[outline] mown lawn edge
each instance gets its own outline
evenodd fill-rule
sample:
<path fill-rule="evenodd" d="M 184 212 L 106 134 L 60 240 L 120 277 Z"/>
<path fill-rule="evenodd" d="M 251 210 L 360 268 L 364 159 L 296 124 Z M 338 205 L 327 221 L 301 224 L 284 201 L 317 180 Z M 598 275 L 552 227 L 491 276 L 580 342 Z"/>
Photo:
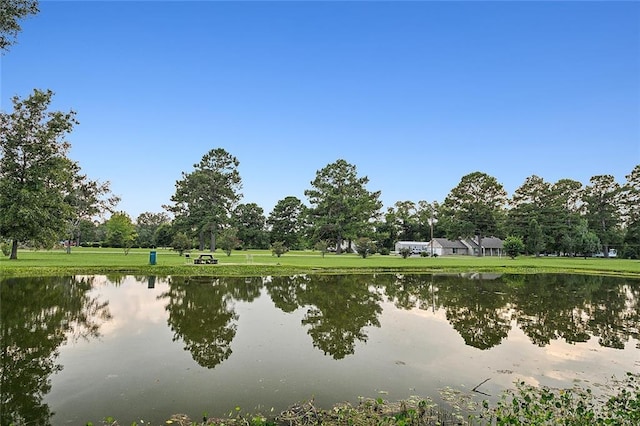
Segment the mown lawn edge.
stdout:
<path fill-rule="evenodd" d="M 231 277 L 248 276 L 287 276 L 305 274 L 321 274 L 328 275 L 351 274 L 387 274 L 402 273 L 423 274 L 446 273 L 478 273 L 523 274 L 545 273 L 562 274 L 567 273 L 576 274 L 616 276 L 623 277 L 640 278 L 640 274 L 635 271 L 587 269 L 575 268 L 519 267 L 418 267 L 411 266 L 403 267 L 303 267 L 283 265 L 279 266 L 263 265 L 258 266 L 250 265 L 218 265 L 193 267 L 189 266 L 167 266 L 149 265 L 134 267 L 62 267 L 46 266 L 31 266 L 23 268 L 0 269 L 0 277 L 18 277 L 119 274 L 126 275 L 161 276 L 227 276 Z"/>

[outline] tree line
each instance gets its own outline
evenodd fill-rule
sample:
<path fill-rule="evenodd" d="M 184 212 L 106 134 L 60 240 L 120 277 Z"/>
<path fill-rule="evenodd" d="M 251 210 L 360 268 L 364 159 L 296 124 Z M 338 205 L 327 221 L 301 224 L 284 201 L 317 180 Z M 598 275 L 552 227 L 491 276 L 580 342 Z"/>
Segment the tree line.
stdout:
<path fill-rule="evenodd" d="M 145 212 L 133 220 L 124 212 L 114 211 L 120 199 L 111 193 L 109 183 L 92 180 L 82 173 L 80 165 L 67 157 L 70 145 L 65 138 L 77 123 L 74 112 L 48 111 L 54 92 L 35 90 L 26 98 L 13 97 L 13 112 L 0 114 L 0 235 L 3 239 L 3 248 L 12 259 L 16 259 L 19 243 L 46 248 L 64 240 L 68 250 L 74 245 L 96 245 L 129 248 L 134 247 L 173 247 L 181 252 L 193 248 L 205 250 L 263 249 L 279 247 L 279 254 L 291 249 L 334 249 L 337 253 L 356 246 L 371 252 L 389 253 L 397 241 L 427 241 L 434 237 L 458 238 L 495 236 L 500 237 L 515 236 L 522 240 L 525 253 L 533 255 L 544 253 L 585 255 L 601 251 L 607 256 L 611 247 L 618 248 L 624 257 L 640 258 L 640 165 L 635 166 L 621 185 L 610 175 L 595 175 L 586 186 L 576 180 L 564 179 L 551 183 L 536 175 L 529 176 L 510 198 L 495 177 L 479 171 L 465 175 L 442 202 L 400 201 L 383 211 L 381 192 L 368 190 L 369 178 L 358 174 L 356 166 L 340 159 L 318 170 L 305 193 L 307 203 L 292 195 L 279 200 L 268 216 L 257 203 L 242 203 L 242 184 L 238 159 L 222 148 L 210 149 L 189 172 L 183 172 L 164 212 Z M 96 221 L 97 216 L 112 212 L 108 220 Z"/>
<path fill-rule="evenodd" d="M 379 191 L 367 190 L 368 178 L 358 176 L 356 166 L 340 159 L 318 170 L 306 193 L 308 204 L 294 196 L 288 196 L 278 201 L 267 218 L 256 203 L 238 204 L 239 194 L 229 186 L 217 194 L 235 194 L 217 199 L 211 194 L 227 183 L 239 186 L 239 180 L 228 180 L 228 168 L 223 173 L 201 162 L 176 185 L 177 191 L 167 209 L 175 214 L 172 230 L 194 240 L 199 249 L 215 248 L 215 235 L 220 234 L 220 244 L 226 250 L 237 248 L 267 248 L 278 242 L 291 249 L 302 249 L 334 247 L 337 253 L 356 240 L 358 246 L 372 240 L 380 253 L 388 253 L 398 240 L 427 241 L 434 237 L 459 238 L 493 236 L 501 237 L 516 236 L 522 239 L 525 253 L 532 255 L 547 253 L 570 255 L 586 255 L 601 251 L 607 257 L 610 248 L 617 248 L 623 257 L 640 258 L 640 165 L 635 166 L 621 185 L 610 175 L 593 176 L 586 186 L 576 180 L 564 179 L 551 183 L 536 175 L 528 177 L 510 198 L 496 178 L 481 172 L 474 172 L 462 177 L 442 203 L 422 201 L 400 201 L 383 211 Z M 218 155 L 237 167 L 237 160 L 220 149 L 209 152 L 203 159 Z M 161 233 L 167 238 L 167 220 Z M 203 232 L 210 234 L 209 242 L 204 240 Z M 218 215 L 214 215 L 214 206 L 220 208 Z M 210 216 L 202 215 L 199 211 L 208 211 Z M 237 178 L 237 168 L 231 174 Z M 202 180 L 202 173 L 210 177 Z"/>

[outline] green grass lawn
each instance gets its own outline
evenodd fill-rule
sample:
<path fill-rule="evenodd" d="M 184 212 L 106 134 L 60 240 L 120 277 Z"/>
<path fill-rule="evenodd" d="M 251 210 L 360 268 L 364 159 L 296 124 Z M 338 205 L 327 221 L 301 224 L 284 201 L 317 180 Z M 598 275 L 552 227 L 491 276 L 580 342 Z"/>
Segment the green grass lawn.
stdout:
<path fill-rule="evenodd" d="M 36 251 L 22 250 L 18 251 L 18 260 L 11 261 L 6 257 L 0 258 L 0 275 L 5 276 L 27 276 L 73 274 L 127 273 L 149 275 L 213 275 L 228 276 L 285 275 L 304 273 L 437 272 L 493 272 L 516 273 L 555 272 L 590 273 L 617 275 L 640 276 L 640 261 L 620 259 L 545 257 L 538 258 L 522 256 L 515 259 L 493 257 L 449 256 L 434 258 L 411 257 L 406 259 L 396 255 L 374 255 L 364 259 L 354 254 L 339 255 L 328 253 L 323 257 L 318 251 L 292 251 L 278 258 L 266 250 L 235 251 L 229 256 L 219 250 L 214 255 L 220 262 L 216 265 L 194 265 L 192 259 L 201 252 L 191 252 L 191 259 L 181 256 L 174 251 L 166 249 L 157 249 L 156 265 L 149 265 L 150 249 L 132 249 L 127 256 L 121 249 L 95 248 L 74 248 L 69 255 L 64 250 Z"/>

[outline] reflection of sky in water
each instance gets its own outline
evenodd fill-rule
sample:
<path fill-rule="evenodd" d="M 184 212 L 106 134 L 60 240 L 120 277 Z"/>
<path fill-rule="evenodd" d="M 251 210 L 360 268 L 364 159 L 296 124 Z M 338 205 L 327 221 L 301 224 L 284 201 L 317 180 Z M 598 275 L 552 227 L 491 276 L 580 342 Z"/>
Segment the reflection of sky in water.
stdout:
<path fill-rule="evenodd" d="M 101 333 L 105 339 L 116 334 L 142 334 L 150 324 L 166 324 L 166 313 L 164 308 L 167 302 L 159 297 L 167 288 L 166 282 L 162 283 L 156 280 L 155 289 L 145 289 L 144 284 L 131 277 L 126 277 L 118 288 L 107 281 L 97 287 L 94 294 L 102 299 L 110 301 L 109 308 L 113 319 L 101 326 Z"/>
<path fill-rule="evenodd" d="M 542 348 L 532 345 L 530 339 L 519 329 L 514 321 L 508 336 L 501 344 L 488 350 L 481 350 L 465 345 L 459 334 L 448 324 L 443 308 L 434 312 L 421 310 L 401 311 L 386 303 L 381 329 L 375 329 L 370 332 L 369 350 L 376 352 L 378 357 L 386 356 L 386 360 L 397 355 L 406 369 L 412 371 L 407 376 L 418 394 L 428 394 L 432 389 L 430 385 L 435 380 L 438 388 L 446 386 L 465 388 L 469 390 L 489 378 L 479 389 L 494 396 L 517 380 L 522 380 L 533 385 L 544 385 L 554 387 L 569 387 L 578 382 L 595 383 L 605 381 L 614 373 L 620 377 L 627 371 L 636 371 L 634 365 L 640 358 L 640 353 L 634 349 L 634 341 L 630 342 L 626 351 L 601 347 L 594 337 L 586 343 L 568 344 L 560 340 L 554 340 L 547 346 Z"/>
<path fill-rule="evenodd" d="M 166 281 L 157 278 L 154 288 L 148 288 L 148 283 L 128 276 L 117 286 L 97 276 L 92 295 L 108 303 L 113 320 L 102 325 L 100 340 L 71 342 L 60 349 L 60 362 L 65 369 L 52 377 L 52 390 L 46 399 L 55 413 L 54 424 L 97 422 L 104 416 L 114 416 L 125 424 L 137 419 L 160 423 L 172 413 L 184 412 L 197 419 L 204 411 L 212 415 L 223 415 L 237 405 L 252 412 L 259 403 L 267 415 L 272 407 L 278 411 L 295 402 L 312 398 L 322 407 L 346 400 L 355 402 L 358 396 L 377 397 L 394 400 L 414 395 L 437 396 L 437 389 L 447 386 L 470 390 L 488 378 L 478 389 L 494 396 L 517 380 L 551 386 L 566 387 L 578 383 L 602 384 L 613 375 L 622 376 L 625 371 L 637 371 L 640 355 L 632 338 L 624 351 L 599 346 L 597 337 L 585 343 L 568 344 L 561 340 L 553 340 L 544 347 L 534 346 L 513 320 L 507 337 L 498 345 L 484 351 L 464 344 L 463 338 L 448 322 L 444 308 L 399 310 L 392 303 L 381 302 L 382 312 L 378 317 L 381 327 L 365 327 L 366 341 L 356 341 L 354 354 L 337 361 L 316 347 L 306 327 L 301 325 L 307 306 L 287 314 L 276 307 L 264 288 L 260 297 L 250 303 L 233 301 L 230 305 L 238 316 L 236 333 L 231 343 L 232 355 L 212 369 L 203 368 L 195 362 L 181 339 L 173 341 L 174 333 L 168 325 L 167 299 L 160 296 L 170 289 Z"/>

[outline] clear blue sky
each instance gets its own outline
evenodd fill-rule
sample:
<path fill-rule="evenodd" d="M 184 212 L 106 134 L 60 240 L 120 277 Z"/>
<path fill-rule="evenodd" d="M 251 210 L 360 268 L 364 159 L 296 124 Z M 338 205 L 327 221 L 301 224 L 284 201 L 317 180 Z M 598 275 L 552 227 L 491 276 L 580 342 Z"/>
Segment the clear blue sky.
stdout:
<path fill-rule="evenodd" d="M 111 181 L 113 191 L 123 198 L 119 206 L 135 219 L 142 211 L 160 212 L 174 192 L 174 182 L 209 150 L 220 146 L 239 159 L 245 203 L 256 202 L 269 213 L 277 201 L 293 194 L 307 203 L 304 193 L 318 170 L 342 157 L 356 166 L 359 174 L 370 177 L 369 190 L 381 190 L 385 207 L 402 200 L 442 201 L 464 175 L 478 170 L 496 177 L 510 195 L 533 173 L 551 182 L 567 177 L 587 184 L 592 175 L 613 174 L 620 183 L 640 160 L 640 2 L 172 2 L 150 1 L 71 2 L 43 0 L 40 14 L 25 20 L 16 45 L 2 57 L 0 102 L 8 112 L 12 95 L 26 96 L 35 88 L 54 90 L 56 109 L 76 109 L 80 124 L 70 136 L 71 155 L 92 178 Z"/>

